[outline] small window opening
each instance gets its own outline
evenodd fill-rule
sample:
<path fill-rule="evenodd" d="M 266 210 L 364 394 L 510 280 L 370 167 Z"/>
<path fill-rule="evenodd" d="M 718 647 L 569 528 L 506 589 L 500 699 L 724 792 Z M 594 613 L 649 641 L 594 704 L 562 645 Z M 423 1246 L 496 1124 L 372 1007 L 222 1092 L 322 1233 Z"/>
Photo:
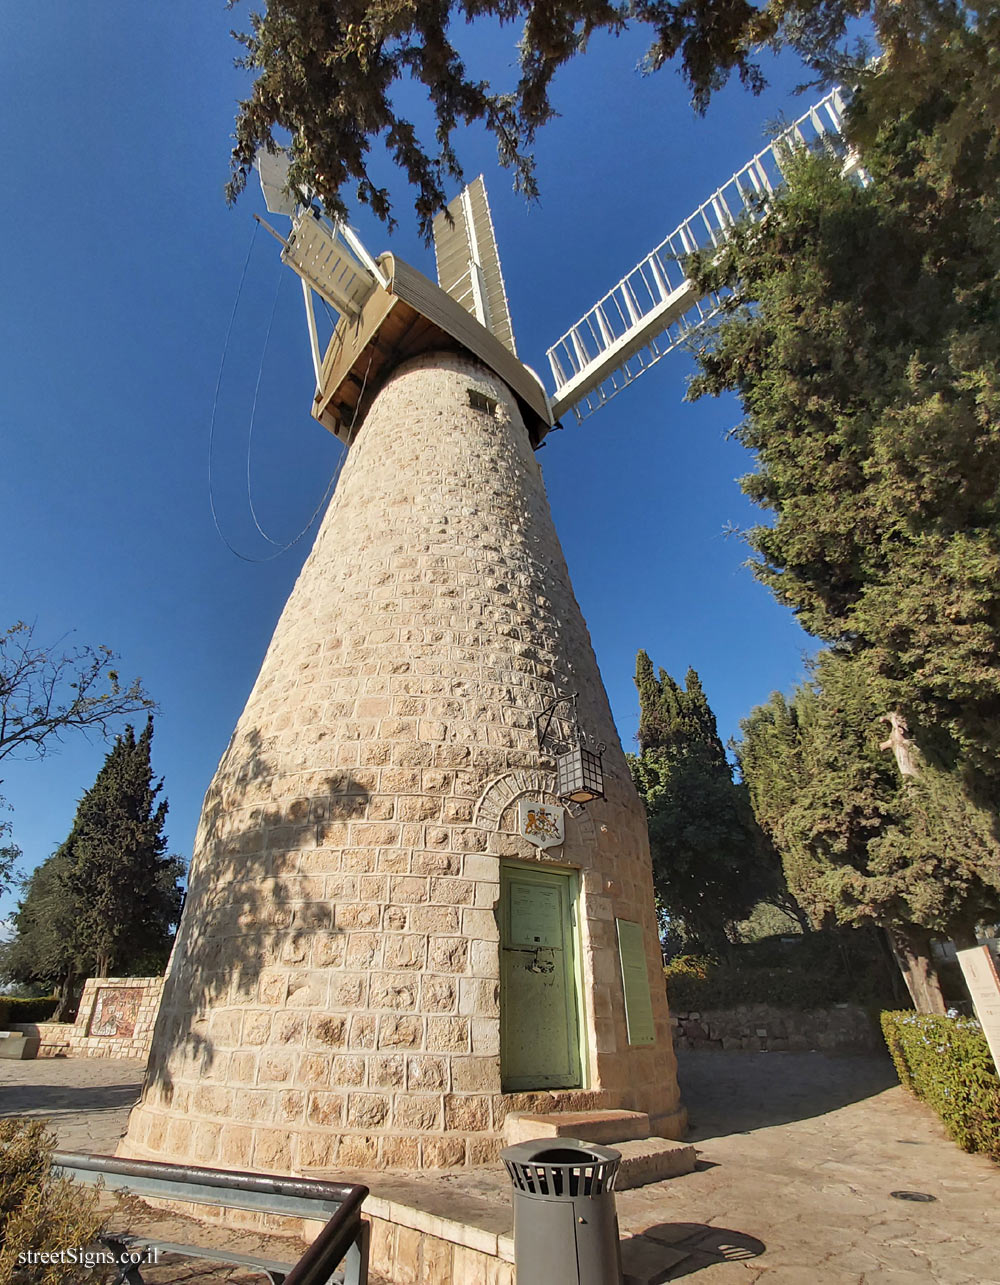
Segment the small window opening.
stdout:
<path fill-rule="evenodd" d="M 472 408 L 490 415 L 495 415 L 497 407 L 497 401 L 474 389 L 468 389 L 469 403 Z"/>

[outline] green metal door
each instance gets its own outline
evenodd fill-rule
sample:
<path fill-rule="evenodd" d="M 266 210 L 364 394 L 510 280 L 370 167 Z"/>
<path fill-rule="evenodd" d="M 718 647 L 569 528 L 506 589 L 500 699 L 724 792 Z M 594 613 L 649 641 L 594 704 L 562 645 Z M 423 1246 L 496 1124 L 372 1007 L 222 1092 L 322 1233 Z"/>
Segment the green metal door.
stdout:
<path fill-rule="evenodd" d="M 501 869 L 501 1072 L 504 1092 L 581 1087 L 581 1062 L 574 927 L 575 873 L 546 869 L 534 869 L 503 862 Z"/>

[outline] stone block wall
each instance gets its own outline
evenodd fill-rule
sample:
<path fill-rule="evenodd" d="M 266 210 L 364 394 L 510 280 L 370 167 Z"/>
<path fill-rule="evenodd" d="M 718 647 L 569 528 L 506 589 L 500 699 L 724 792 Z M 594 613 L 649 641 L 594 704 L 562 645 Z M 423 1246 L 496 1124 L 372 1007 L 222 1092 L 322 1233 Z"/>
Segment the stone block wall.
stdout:
<path fill-rule="evenodd" d="M 656 1130 L 677 1137 L 683 1129 L 661 972 L 644 812 L 632 785 L 517 402 L 500 380 L 474 361 L 450 353 L 413 359 L 389 376 L 358 435 L 316 542 L 280 619 L 253 692 L 204 802 L 182 925 L 172 959 L 142 1103 L 133 1113 L 121 1153 L 301 1173 L 327 1168 L 430 1168 L 495 1163 L 505 1112 L 615 1105 L 649 1112 Z M 586 1051 L 585 1088 L 559 1093 L 504 1094 L 500 1074 L 500 955 L 496 914 L 503 858 L 575 869 L 580 881 L 580 946 Z M 518 798 L 555 802 L 554 761 L 538 747 L 534 719 L 557 695 L 575 692 L 582 726 L 605 742 L 606 797 L 568 820 L 565 843 L 541 853 L 515 833 Z M 614 917 L 643 925 L 656 1040 L 648 1048 L 628 1045 Z M 470 389 L 497 403 L 491 414 L 471 405 Z"/>
<path fill-rule="evenodd" d="M 70 1041 L 70 1056 L 122 1058 L 146 1058 L 149 1054 L 164 984 L 164 977 L 146 978 L 91 978 L 86 981 Z"/>
<path fill-rule="evenodd" d="M 727 1010 L 676 1012 L 671 1017 L 676 1048 L 769 1051 L 835 1050 L 873 1052 L 884 1051 L 884 1040 L 867 1010 L 855 1005 L 839 1004 L 829 1008 L 803 1011 L 768 1005 L 746 1005 Z"/>
<path fill-rule="evenodd" d="M 40 1043 L 35 1057 L 40 1058 L 50 1058 L 72 1056 L 72 1040 L 74 1029 L 74 1023 L 41 1022 L 43 1023 L 11 1023 L 9 1029 L 19 1031 L 25 1035 L 37 1038 Z"/>
<path fill-rule="evenodd" d="M 131 978 L 91 978 L 85 982 L 75 1023 L 12 1024 L 11 1028 L 38 1036 L 40 1043 L 37 1057 L 148 1058 L 164 983 L 164 977 Z"/>

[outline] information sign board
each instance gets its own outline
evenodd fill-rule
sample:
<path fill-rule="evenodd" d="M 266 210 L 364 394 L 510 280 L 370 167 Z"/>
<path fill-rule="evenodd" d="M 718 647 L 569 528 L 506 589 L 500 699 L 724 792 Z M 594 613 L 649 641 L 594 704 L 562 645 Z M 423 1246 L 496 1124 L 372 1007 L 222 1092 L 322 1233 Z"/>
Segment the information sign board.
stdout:
<path fill-rule="evenodd" d="M 973 1003 L 975 1014 L 981 1025 L 996 1067 L 1000 1074 L 1000 977 L 989 947 L 983 945 L 956 952 Z"/>
<path fill-rule="evenodd" d="M 625 1004 L 629 1045 L 651 1045 L 655 1043 L 655 1031 L 646 959 L 641 926 L 637 923 L 620 919 L 616 920 Z"/>

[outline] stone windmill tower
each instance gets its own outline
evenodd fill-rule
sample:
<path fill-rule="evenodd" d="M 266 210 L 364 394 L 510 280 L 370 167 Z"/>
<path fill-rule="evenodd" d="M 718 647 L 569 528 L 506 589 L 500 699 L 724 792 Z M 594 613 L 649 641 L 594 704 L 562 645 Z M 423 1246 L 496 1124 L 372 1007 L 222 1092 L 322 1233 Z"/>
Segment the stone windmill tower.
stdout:
<path fill-rule="evenodd" d="M 390 254 L 373 261 L 352 233 L 299 208 L 282 256 L 342 317 L 324 357 L 313 337 L 318 382 L 312 413 L 351 447 L 337 491 L 275 632 L 250 698 L 205 799 L 183 919 L 165 987 L 144 1094 L 121 1148 L 128 1155 L 300 1172 L 323 1166 L 430 1168 L 492 1161 L 509 1111 L 624 1109 L 649 1114 L 648 1133 L 677 1138 L 683 1130 L 662 974 L 644 812 L 632 785 L 550 514 L 535 451 L 552 422 L 539 379 L 517 360 L 483 182 L 478 179 L 437 225 L 439 287 Z"/>
<path fill-rule="evenodd" d="M 549 511 L 535 450 L 561 413 L 589 414 L 662 356 L 714 308 L 685 281 L 678 260 L 699 246 L 718 244 L 735 218 L 778 181 L 784 144 L 839 139 L 841 104 L 832 94 L 739 172 L 588 312 L 548 353 L 557 390 L 554 401 L 517 357 L 485 192 L 478 179 L 435 225 L 439 286 L 389 253 L 374 261 L 348 226 L 332 226 L 286 196 L 272 157 L 260 157 L 268 208 L 294 219 L 281 256 L 302 278 L 316 375 L 313 415 L 351 447 L 338 488 L 273 637 L 252 693 L 204 801 L 184 914 L 166 983 L 144 1093 L 121 1149 L 127 1155 L 301 1173 L 328 1167 L 434 1168 L 492 1162 L 511 1114 L 590 1110 L 644 1112 L 643 1132 L 675 1139 L 684 1131 L 661 968 L 644 810 L 634 791 Z M 314 291 L 342 317 L 323 355 L 313 319 Z"/>

